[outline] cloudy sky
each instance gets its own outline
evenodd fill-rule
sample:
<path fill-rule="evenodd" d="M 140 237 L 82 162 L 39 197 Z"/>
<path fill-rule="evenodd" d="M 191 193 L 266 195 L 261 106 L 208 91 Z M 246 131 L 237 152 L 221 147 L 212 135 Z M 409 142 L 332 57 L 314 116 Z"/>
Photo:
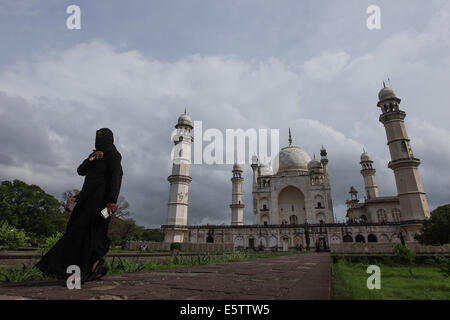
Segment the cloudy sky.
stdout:
<path fill-rule="evenodd" d="M 447 126 L 450 115 L 450 2 L 445 0 L 379 0 L 312 1 L 302 0 L 173 0 L 169 1 L 71 0 L 0 0 L 0 180 L 20 179 L 38 185 L 58 198 L 67 189 L 80 188 L 83 181 L 76 173 L 76 167 L 93 149 L 95 130 L 107 126 L 114 131 L 117 146 L 123 157 L 124 176 L 122 193 L 130 203 L 134 220 L 147 227 L 157 227 L 165 223 L 169 186 L 167 178 L 170 172 L 171 134 L 177 119 L 186 106 L 192 119 L 203 122 L 203 129 L 276 129 L 280 129 L 280 148 L 287 144 L 288 127 L 292 129 L 294 143 L 310 154 L 318 153 L 322 144 L 327 147 L 335 215 L 343 219 L 348 189 L 353 184 L 363 195 L 363 181 L 359 171 L 359 157 L 364 147 L 373 158 L 381 195 L 395 195 L 396 189 L 393 174 L 387 167 L 389 156 L 384 128 L 378 120 L 377 95 L 385 79 L 390 78 L 393 89 L 402 100 L 401 108 L 407 112 L 406 124 L 415 156 L 421 159 L 420 172 L 431 209 L 450 202 L 450 176 L 447 171 L 450 160 L 450 131 Z M 230 223 L 231 165 L 197 165 L 191 168 L 189 225 Z M 247 164 L 244 168 L 245 222 L 252 223 L 251 203 L 251 168 Z M 81 30 L 70 30 L 66 28 L 67 6 L 77 4 L 81 9 Z M 381 10 L 381 30 L 369 30 L 366 25 L 368 5 L 377 4 Z"/>

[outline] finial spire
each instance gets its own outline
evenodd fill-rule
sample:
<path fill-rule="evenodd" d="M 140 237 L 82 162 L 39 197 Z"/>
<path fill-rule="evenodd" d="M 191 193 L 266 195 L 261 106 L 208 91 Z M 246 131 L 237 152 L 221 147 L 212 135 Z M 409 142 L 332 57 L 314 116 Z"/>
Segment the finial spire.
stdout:
<path fill-rule="evenodd" d="M 383 88 L 386 88 L 385 81 L 383 79 Z"/>
<path fill-rule="evenodd" d="M 186 114 L 186 107 L 185 105 L 184 114 Z"/>
<path fill-rule="evenodd" d="M 292 141 L 291 130 L 289 127 L 289 137 L 288 142 L 289 140 L 289 146 L 293 145 L 292 144 Z"/>

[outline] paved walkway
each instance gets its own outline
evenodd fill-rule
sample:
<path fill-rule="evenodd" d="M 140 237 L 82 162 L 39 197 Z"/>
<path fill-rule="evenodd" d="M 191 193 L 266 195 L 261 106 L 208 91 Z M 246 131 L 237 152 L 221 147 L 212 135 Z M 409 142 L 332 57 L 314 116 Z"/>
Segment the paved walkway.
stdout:
<path fill-rule="evenodd" d="M 162 270 L 107 276 L 97 281 L 85 283 L 80 290 L 70 290 L 65 287 L 65 283 L 60 281 L 42 281 L 0 285 L 0 299 L 80 299 L 84 300 L 129 299 L 162 299 L 193 300 L 197 299 L 212 300 L 238 300 L 253 299 L 257 300 L 331 299 L 331 259 L 329 254 L 325 253 L 315 254 L 305 254 L 262 259 L 240 262 Z"/>

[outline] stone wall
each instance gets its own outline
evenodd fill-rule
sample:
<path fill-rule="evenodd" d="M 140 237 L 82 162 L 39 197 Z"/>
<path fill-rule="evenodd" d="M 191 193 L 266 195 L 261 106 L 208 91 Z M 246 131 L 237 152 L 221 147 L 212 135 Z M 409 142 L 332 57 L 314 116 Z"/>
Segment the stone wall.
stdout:
<path fill-rule="evenodd" d="M 184 252 L 232 252 L 234 249 L 234 243 L 181 243 L 181 251 Z M 146 246 L 147 250 L 156 251 L 170 251 L 170 243 L 161 242 L 139 241 L 127 241 L 124 249 L 131 250 L 135 250 L 141 248 L 142 246 Z"/>
<path fill-rule="evenodd" d="M 338 244 L 330 244 L 330 251 L 333 253 L 343 253 L 366 254 L 392 254 L 393 252 L 392 243 L 340 243 Z M 439 246 L 430 246 L 422 245 L 418 243 L 414 242 L 410 242 L 406 244 L 409 248 L 418 254 L 450 253 L 450 244 L 447 244 Z"/>

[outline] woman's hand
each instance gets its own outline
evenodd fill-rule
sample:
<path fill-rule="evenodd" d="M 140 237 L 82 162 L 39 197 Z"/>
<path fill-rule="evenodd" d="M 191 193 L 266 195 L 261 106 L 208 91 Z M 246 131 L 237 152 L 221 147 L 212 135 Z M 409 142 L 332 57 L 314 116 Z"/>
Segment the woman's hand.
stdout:
<path fill-rule="evenodd" d="M 111 210 L 112 213 L 116 212 L 118 207 L 117 206 L 115 203 L 107 203 L 107 207 Z"/>
<path fill-rule="evenodd" d="M 104 154 L 102 151 L 98 151 L 94 152 L 89 158 L 89 162 L 90 161 L 101 159 L 103 158 Z"/>

